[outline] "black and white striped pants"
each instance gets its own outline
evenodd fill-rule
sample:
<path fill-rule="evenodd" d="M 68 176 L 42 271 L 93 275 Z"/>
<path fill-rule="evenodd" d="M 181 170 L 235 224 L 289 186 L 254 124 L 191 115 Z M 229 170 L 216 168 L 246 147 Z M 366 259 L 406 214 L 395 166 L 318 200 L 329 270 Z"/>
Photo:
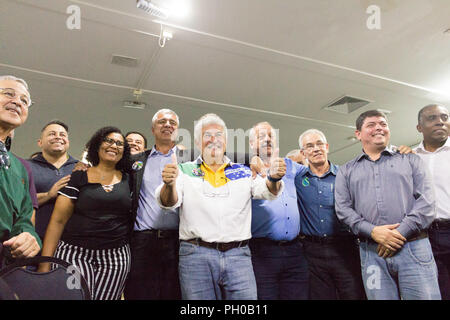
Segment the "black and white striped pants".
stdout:
<path fill-rule="evenodd" d="M 87 283 L 93 300 L 120 300 L 125 285 L 125 281 L 130 270 L 130 249 L 128 244 L 119 248 L 94 250 L 76 246 L 60 241 L 55 252 L 55 257 L 64 260 L 78 268 L 85 279 Z"/>

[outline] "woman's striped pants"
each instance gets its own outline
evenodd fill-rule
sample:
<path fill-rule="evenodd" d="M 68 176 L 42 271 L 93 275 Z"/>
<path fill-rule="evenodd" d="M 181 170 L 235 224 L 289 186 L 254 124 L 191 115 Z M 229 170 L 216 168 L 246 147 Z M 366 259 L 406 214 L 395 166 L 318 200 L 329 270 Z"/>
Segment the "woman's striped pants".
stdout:
<path fill-rule="evenodd" d="M 128 244 L 119 248 L 94 250 L 76 246 L 60 241 L 55 252 L 55 257 L 63 260 L 78 268 L 85 279 L 87 283 L 93 300 L 120 300 L 125 284 L 126 279 L 130 269 L 130 249 Z"/>

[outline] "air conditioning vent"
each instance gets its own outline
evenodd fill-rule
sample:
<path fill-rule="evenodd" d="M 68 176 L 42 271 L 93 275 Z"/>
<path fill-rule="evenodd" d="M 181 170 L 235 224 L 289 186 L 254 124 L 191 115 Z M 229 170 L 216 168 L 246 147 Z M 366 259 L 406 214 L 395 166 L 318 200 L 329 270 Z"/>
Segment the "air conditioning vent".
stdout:
<path fill-rule="evenodd" d="M 344 114 L 348 114 L 367 105 L 373 101 L 366 100 L 359 98 L 348 96 L 344 96 L 328 105 L 323 109 L 327 110 L 332 111 Z"/>
<path fill-rule="evenodd" d="M 118 55 L 114 55 L 113 54 L 111 63 L 114 64 L 129 67 L 137 67 L 138 63 L 138 59 L 137 58 L 129 57 Z"/>

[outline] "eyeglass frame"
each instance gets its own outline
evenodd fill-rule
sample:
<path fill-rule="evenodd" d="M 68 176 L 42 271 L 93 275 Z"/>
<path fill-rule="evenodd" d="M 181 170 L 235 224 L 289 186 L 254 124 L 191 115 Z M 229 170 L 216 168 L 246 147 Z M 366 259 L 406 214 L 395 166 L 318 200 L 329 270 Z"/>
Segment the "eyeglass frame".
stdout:
<path fill-rule="evenodd" d="M 305 150 L 309 152 L 313 150 L 316 146 L 320 149 L 325 149 L 327 144 L 328 143 L 322 142 L 321 141 L 319 145 L 319 143 L 315 143 L 311 145 L 308 146 L 308 144 L 305 146 L 301 148 L 304 150 Z"/>
<path fill-rule="evenodd" d="M 124 148 L 125 146 L 125 141 L 123 142 L 118 140 L 112 139 L 108 137 L 104 137 L 102 140 L 102 142 L 106 143 L 109 146 L 111 146 L 115 144 L 119 148 Z"/>
<path fill-rule="evenodd" d="M 10 99 L 15 99 L 16 97 L 16 90 L 13 88 L 0 88 L 0 94 L 4 95 L 4 91 L 6 90 L 10 90 L 14 91 L 14 97 L 6 97 Z M 29 99 L 29 103 L 24 105 L 27 106 L 25 107 L 30 108 L 34 103 L 34 102 L 31 98 L 26 95 L 23 95 Z M 20 101 L 23 103 L 24 103 L 20 98 L 19 96 Z"/>

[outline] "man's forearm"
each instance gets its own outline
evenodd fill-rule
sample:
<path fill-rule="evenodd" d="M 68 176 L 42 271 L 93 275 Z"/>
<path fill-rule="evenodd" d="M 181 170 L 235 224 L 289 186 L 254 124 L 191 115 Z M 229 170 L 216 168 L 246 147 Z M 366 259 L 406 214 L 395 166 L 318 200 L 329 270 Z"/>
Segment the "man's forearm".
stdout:
<path fill-rule="evenodd" d="M 175 185 L 171 186 L 169 186 L 165 184 L 162 188 L 160 194 L 161 204 L 166 207 L 171 207 L 175 205 L 178 201 L 178 196 Z"/>
<path fill-rule="evenodd" d="M 281 181 L 275 182 L 271 181 L 267 179 L 266 180 L 266 184 L 268 189 L 273 195 L 277 195 L 279 192 L 281 188 Z"/>
<path fill-rule="evenodd" d="M 37 193 L 38 205 L 40 206 L 44 204 L 53 198 L 49 195 L 49 192 L 45 192 L 43 193 Z"/>

